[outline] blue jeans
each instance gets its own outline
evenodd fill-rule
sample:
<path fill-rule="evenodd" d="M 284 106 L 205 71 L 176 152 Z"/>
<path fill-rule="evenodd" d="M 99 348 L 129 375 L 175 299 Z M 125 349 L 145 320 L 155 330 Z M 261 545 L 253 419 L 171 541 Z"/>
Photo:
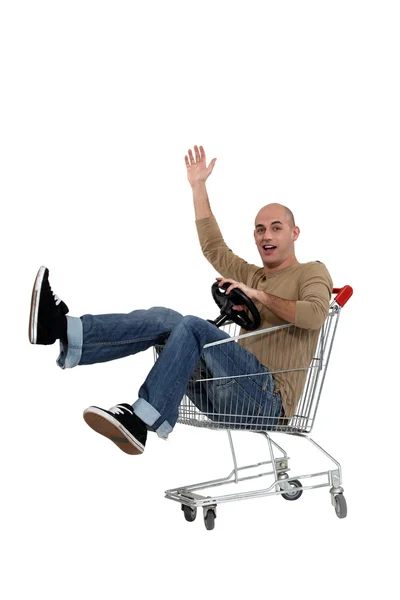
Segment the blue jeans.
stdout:
<path fill-rule="evenodd" d="M 212 352 L 202 348 L 205 344 L 228 338 L 228 334 L 209 322 L 196 316 L 184 316 L 173 310 L 162 307 L 154 307 L 147 310 L 136 310 L 126 314 L 84 315 L 80 318 L 67 316 L 67 343 L 60 341 L 60 354 L 56 363 L 63 369 L 113 360 L 132 355 L 156 345 L 166 344 L 161 353 L 138 392 L 138 399 L 133 405 L 134 411 L 147 427 L 166 440 L 178 418 L 179 406 L 185 394 L 191 390 L 191 399 L 200 409 L 204 408 L 204 395 L 199 384 L 189 386 L 189 380 L 202 360 L 213 377 L 225 377 L 264 372 L 257 377 L 244 377 L 215 381 L 208 391 L 208 410 L 213 411 L 218 404 L 216 412 L 220 413 L 223 408 L 227 392 L 238 399 L 240 415 L 252 415 L 251 420 L 256 423 L 258 417 L 265 415 L 278 419 L 281 411 L 280 393 L 274 393 L 274 380 L 268 368 L 260 364 L 255 356 L 235 342 L 223 343 L 212 348 Z"/>

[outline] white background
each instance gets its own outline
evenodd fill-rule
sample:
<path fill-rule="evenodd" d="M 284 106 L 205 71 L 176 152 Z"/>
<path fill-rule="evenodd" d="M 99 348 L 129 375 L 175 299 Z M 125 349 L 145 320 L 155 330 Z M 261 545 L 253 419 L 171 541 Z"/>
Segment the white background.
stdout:
<path fill-rule="evenodd" d="M 397 226 L 395 210 L 399 195 L 399 23 L 397 2 L 312 1 L 188 2 L 20 1 L 3 1 L 0 16 L 1 74 L 1 257 L 2 261 L 1 526 L 3 598 L 96 598 L 186 595 L 192 598 L 295 596 L 299 598 L 385 597 L 395 583 L 395 550 L 389 547 L 398 512 L 397 385 Z M 150 434 L 144 455 L 130 458 L 85 425 L 81 412 L 92 403 L 107 408 L 119 402 L 132 402 L 153 363 L 152 350 L 120 361 L 63 371 L 55 366 L 58 346 L 32 347 L 27 338 L 32 282 L 40 265 L 48 266 L 53 290 L 69 305 L 71 315 L 121 312 L 161 305 L 209 319 L 219 314 L 209 291 L 217 274 L 203 256 L 197 239 L 191 190 L 186 178 L 184 155 L 196 144 L 205 146 L 208 161 L 218 158 L 207 184 L 211 205 L 229 248 L 249 262 L 261 264 L 253 239 L 254 218 L 261 206 L 276 201 L 291 207 L 301 231 L 296 247 L 298 261 L 321 260 L 329 269 L 335 286 L 352 285 L 355 293 L 342 313 L 313 437 L 342 463 L 348 518 L 337 519 L 326 488 L 305 493 L 296 503 L 274 497 L 220 505 L 215 531 L 206 531 L 201 516 L 192 524 L 185 522 L 178 504 L 162 498 L 165 489 L 228 474 L 231 469 L 226 433 L 177 426 L 167 443 Z M 292 458 L 292 475 L 310 472 L 319 461 L 305 440 L 280 438 Z M 255 434 L 239 434 L 239 456 L 255 453 L 254 462 L 265 459 L 265 450 Z"/>

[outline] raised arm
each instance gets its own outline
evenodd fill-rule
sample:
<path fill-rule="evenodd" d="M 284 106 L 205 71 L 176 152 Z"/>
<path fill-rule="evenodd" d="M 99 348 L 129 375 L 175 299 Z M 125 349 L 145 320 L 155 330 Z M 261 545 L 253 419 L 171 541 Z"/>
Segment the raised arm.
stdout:
<path fill-rule="evenodd" d="M 210 206 L 205 183 L 212 171 L 217 159 L 213 158 L 207 169 L 205 152 L 203 147 L 194 146 L 195 157 L 190 149 L 185 157 L 188 179 L 192 188 L 196 220 L 196 225 L 203 254 L 218 273 L 224 277 L 236 279 L 246 284 L 260 267 L 249 264 L 244 260 L 234 254 L 230 248 L 226 245 Z"/>
<path fill-rule="evenodd" d="M 215 157 L 209 164 L 208 169 L 206 166 L 206 159 L 205 152 L 203 147 L 194 146 L 195 154 L 195 159 L 190 148 L 188 152 L 189 156 L 185 155 L 185 159 L 187 170 L 187 176 L 192 189 L 196 220 L 198 220 L 212 216 L 212 212 L 210 206 L 205 183 L 208 177 L 212 172 L 217 159 Z"/>

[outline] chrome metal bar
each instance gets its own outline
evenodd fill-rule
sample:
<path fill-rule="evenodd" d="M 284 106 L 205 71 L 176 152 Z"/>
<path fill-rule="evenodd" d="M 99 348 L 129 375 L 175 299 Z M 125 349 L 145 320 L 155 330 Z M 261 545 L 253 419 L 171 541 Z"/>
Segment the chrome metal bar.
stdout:
<path fill-rule="evenodd" d="M 174 489 L 184 490 L 188 491 L 189 490 L 199 489 L 199 486 L 209 487 L 221 485 L 223 484 L 220 482 L 227 483 L 233 483 L 233 481 L 228 481 L 236 474 L 234 469 L 228 476 L 224 478 L 220 478 L 200 483 L 183 486 Z M 267 464 L 271 464 L 271 461 L 263 461 L 258 463 L 237 468 L 237 471 L 239 471 L 252 468 L 256 468 L 263 465 Z"/>
<path fill-rule="evenodd" d="M 306 438 L 313 444 L 326 456 L 333 462 L 335 463 L 338 469 L 339 477 L 339 485 L 341 485 L 342 481 L 342 476 L 341 467 L 340 463 L 329 454 L 318 444 L 312 439 L 308 437 Z"/>
<path fill-rule="evenodd" d="M 222 478 L 219 480 L 215 480 L 211 482 L 205 483 L 194 484 L 190 486 L 176 488 L 177 491 L 183 494 L 190 491 L 207 489 L 208 488 L 213 488 L 228 484 L 239 483 L 252 479 L 256 479 L 262 476 L 267 475 L 272 475 L 273 471 L 262 473 L 261 474 L 253 475 L 245 477 L 240 477 L 237 481 L 233 480 L 230 481 L 226 479 Z M 232 476 L 234 473 L 232 471 Z"/>
<path fill-rule="evenodd" d="M 275 461 L 275 457 L 274 457 L 272 445 L 270 436 L 266 433 L 265 436 L 267 437 L 268 445 L 270 453 L 270 457 L 272 462 L 273 470 L 275 478 L 276 481 L 278 478 Z"/>
<path fill-rule="evenodd" d="M 275 441 L 270 438 L 272 444 L 282 452 L 283 455 L 287 460 L 288 456 L 285 450 L 279 446 Z M 262 432 L 263 435 L 267 437 L 270 437 L 264 432 Z"/>
<path fill-rule="evenodd" d="M 210 488 L 232 483 L 239 483 L 246 480 L 255 479 L 267 475 L 274 475 L 277 480 L 277 474 L 275 462 L 269 461 L 261 461 L 261 462 L 241 467 L 237 467 L 237 472 L 234 470 L 225 478 L 221 478 L 205 482 L 179 487 L 174 489 L 183 494 L 197 490 Z M 243 470 L 260 467 L 260 466 L 269 464 L 273 464 L 273 471 L 271 471 L 260 473 L 246 477 L 238 477 L 237 473 L 238 472 Z M 233 475 L 235 475 L 235 481 L 231 480 Z M 285 471 L 289 471 L 290 469 L 286 467 Z M 172 490 L 168 490 L 164 493 L 168 493 Z"/>
<path fill-rule="evenodd" d="M 284 325 L 278 326 L 255 331 L 221 340 L 216 341 L 210 343 L 203 346 L 203 350 L 205 348 L 222 344 L 241 339 L 243 339 L 264 333 L 268 333 L 287 328 L 294 326 L 291 324 L 286 324 Z"/>
<path fill-rule="evenodd" d="M 231 452 L 232 454 L 234 466 L 235 480 L 236 484 L 238 480 L 238 470 L 236 457 L 234 448 L 231 433 L 229 429 L 227 432 L 228 434 Z"/>
<path fill-rule="evenodd" d="M 251 491 L 221 496 L 213 496 L 205 497 L 203 502 L 202 500 L 196 501 L 195 505 L 200 506 L 210 504 L 217 504 L 232 501 L 256 498 L 272 495 L 280 495 L 286 491 L 283 489 L 271 491 L 274 486 L 280 482 L 275 482 L 270 486 L 262 490 Z M 165 493 L 168 498 L 181 502 L 183 496 L 179 494 L 179 490 L 170 490 Z M 317 484 L 312 486 L 302 487 L 302 491 L 306 491 L 312 489 L 316 489 L 330 486 L 330 483 L 325 483 L 321 484 Z M 289 483 L 294 477 L 284 480 Z M 312 475 L 308 476 L 312 478 Z"/>
<path fill-rule="evenodd" d="M 272 461 L 261 461 L 263 462 L 255 463 L 256 464 L 240 467 L 239 466 L 238 471 L 247 469 L 252 468 L 256 468 L 263 465 L 268 464 L 272 464 Z"/>
<path fill-rule="evenodd" d="M 233 375 L 221 377 L 211 378 L 205 378 L 200 380 L 196 380 L 196 382 L 201 381 L 209 381 L 229 379 L 238 379 L 244 377 L 266 376 L 264 371 L 260 373 L 251 373 L 243 375 Z M 312 367 L 291 369 L 270 371 L 271 375 L 282 373 L 289 373 L 299 371 L 306 371 L 310 369 L 316 369 L 317 367 Z"/>
<path fill-rule="evenodd" d="M 336 317 L 332 334 L 329 342 L 327 358 L 324 370 L 323 370 L 321 383 L 318 392 L 316 399 L 313 398 L 315 404 L 314 415 L 317 411 L 322 390 L 331 353 L 333 343 L 335 336 L 340 314 L 340 309 L 338 306 L 335 315 Z M 333 319 L 328 317 L 329 330 L 331 326 L 332 320 Z M 311 432 L 313 425 L 312 421 L 310 432 Z M 327 337 L 327 343 L 328 341 L 328 335 Z M 314 392 L 314 397 L 316 395 Z"/>

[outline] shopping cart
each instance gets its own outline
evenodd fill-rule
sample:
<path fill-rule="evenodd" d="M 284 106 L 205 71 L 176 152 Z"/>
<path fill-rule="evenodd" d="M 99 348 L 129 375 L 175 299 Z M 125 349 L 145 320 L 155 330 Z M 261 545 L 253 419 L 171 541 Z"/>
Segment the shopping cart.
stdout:
<path fill-rule="evenodd" d="M 332 290 L 336 295 L 329 308 L 329 313 L 323 326 L 318 330 L 304 330 L 288 324 L 255 331 L 260 324 L 260 317 L 255 304 L 236 287 L 227 297 L 224 292 L 230 284 L 225 284 L 220 289 L 216 282 L 212 287 L 213 296 L 222 312 L 213 323 L 228 334 L 228 338 L 205 345 L 198 365 L 190 380 L 184 397 L 179 408 L 179 423 L 200 427 L 227 430 L 233 461 L 233 471 L 226 477 L 171 489 L 165 492 L 166 497 L 180 503 L 186 521 L 194 521 L 199 507 L 203 507 L 203 515 L 206 529 L 214 529 L 217 504 L 233 501 L 275 495 L 280 495 L 287 500 L 297 500 L 305 490 L 329 486 L 332 504 L 339 519 L 347 516 L 347 505 L 343 494 L 341 465 L 309 436 L 313 427 L 341 310 L 354 291 L 348 285 Z M 243 414 L 243 403 L 238 402 L 237 392 L 224 395 L 224 406 L 208 401 L 215 398 L 216 381 L 223 379 L 214 376 L 209 367 L 213 363 L 212 355 L 220 350 L 219 346 L 226 343 L 238 343 L 251 352 L 257 347 L 265 351 L 265 360 L 259 361 L 269 367 L 275 381 L 288 399 L 286 410 L 278 417 L 257 412 Z M 306 438 L 329 459 L 334 463 L 335 468 L 321 472 L 289 477 L 289 457 L 283 448 L 271 439 L 271 432 L 278 432 Z M 238 467 L 231 430 L 251 431 L 263 435 L 267 441 L 270 459 L 255 464 Z M 199 491 L 258 478 L 271 475 L 272 480 L 266 488 L 223 495 L 200 496 Z M 164 344 L 153 347 L 155 361 L 164 348 Z M 235 304 L 245 304 L 249 312 L 232 310 Z M 258 373 L 248 373 L 247 377 L 265 376 L 265 371 Z M 269 464 L 268 471 L 254 474 L 254 469 L 264 468 Z M 244 376 L 231 374 L 226 383 Z M 249 469 L 253 469 L 253 474 L 244 476 Z M 250 331 L 240 334 L 240 328 Z M 305 486 L 304 479 L 312 484 Z M 255 402 L 254 407 L 260 406 Z"/>

